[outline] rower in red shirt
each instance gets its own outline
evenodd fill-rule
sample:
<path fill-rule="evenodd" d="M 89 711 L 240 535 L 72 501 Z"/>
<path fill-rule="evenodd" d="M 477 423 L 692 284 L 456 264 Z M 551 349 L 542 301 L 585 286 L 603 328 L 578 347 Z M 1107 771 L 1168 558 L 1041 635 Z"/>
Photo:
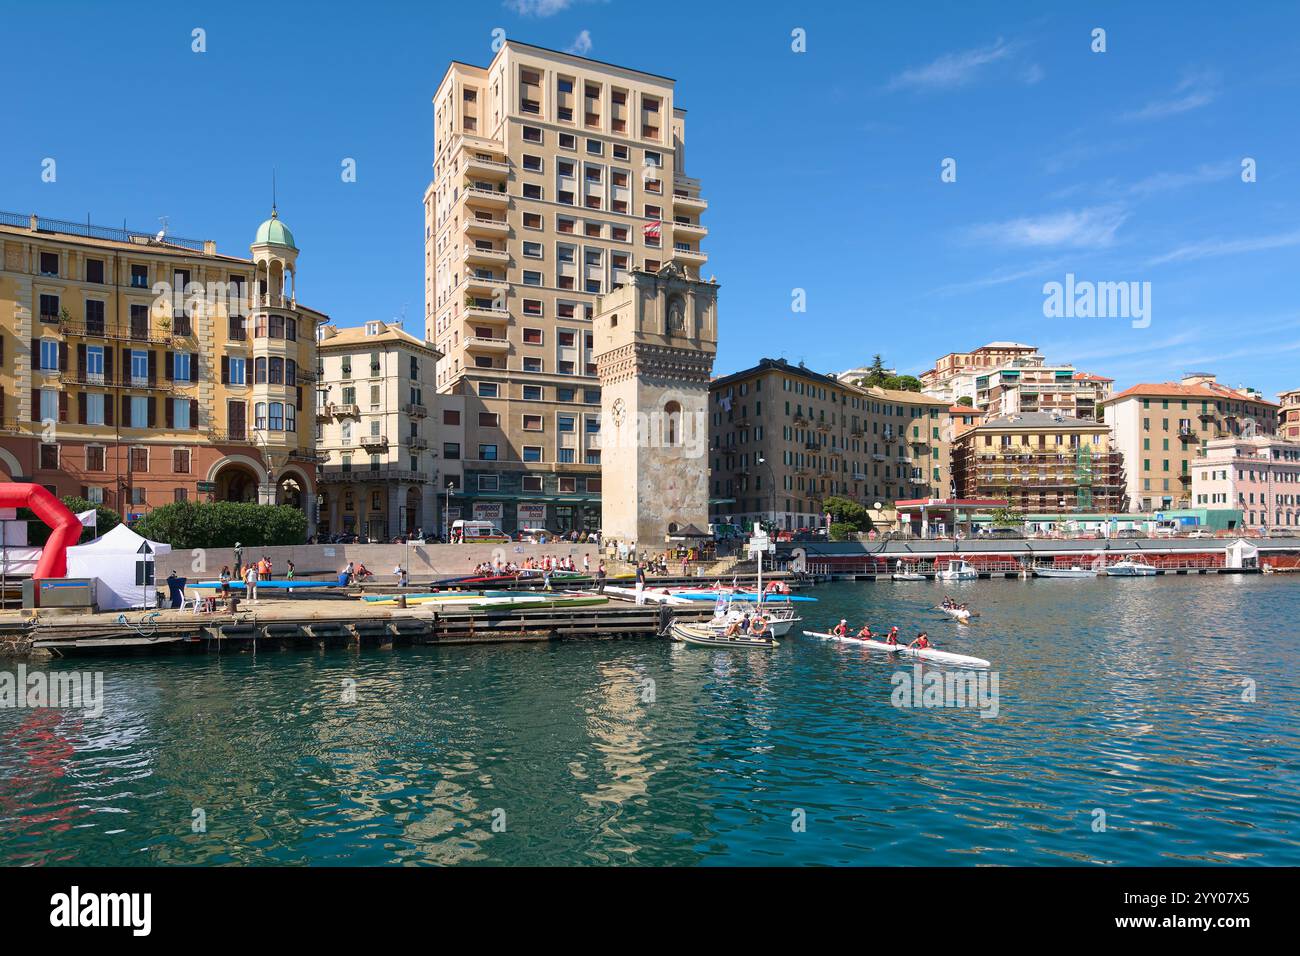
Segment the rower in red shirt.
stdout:
<path fill-rule="evenodd" d="M 921 632 L 915 640 L 910 643 L 909 647 L 914 647 L 920 649 L 925 649 L 931 647 L 927 633 Z"/>

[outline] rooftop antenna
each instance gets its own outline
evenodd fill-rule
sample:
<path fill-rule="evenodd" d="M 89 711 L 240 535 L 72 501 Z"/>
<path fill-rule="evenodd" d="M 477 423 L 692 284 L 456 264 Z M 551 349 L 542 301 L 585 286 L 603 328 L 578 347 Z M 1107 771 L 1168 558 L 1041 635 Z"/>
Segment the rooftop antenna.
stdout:
<path fill-rule="evenodd" d="M 158 232 L 155 237 L 155 242 L 162 242 L 166 234 L 168 223 L 168 216 L 163 216 L 159 217 L 159 221 L 163 224 L 161 229 Z"/>

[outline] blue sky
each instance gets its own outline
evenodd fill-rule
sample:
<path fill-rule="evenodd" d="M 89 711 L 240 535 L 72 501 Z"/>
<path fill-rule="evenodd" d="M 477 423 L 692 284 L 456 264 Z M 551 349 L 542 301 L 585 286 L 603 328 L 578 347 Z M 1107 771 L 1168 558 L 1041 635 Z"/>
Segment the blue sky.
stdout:
<path fill-rule="evenodd" d="M 487 63 L 494 27 L 520 40 L 673 76 L 687 114 L 688 172 L 705 182 L 711 273 L 722 283 L 722 343 L 715 371 L 725 374 L 772 354 L 831 371 L 867 362 L 875 351 L 902 371 L 918 372 L 941 354 L 1004 338 L 1039 344 L 1051 358 L 1114 377 L 1120 387 L 1203 368 L 1269 393 L 1300 385 L 1300 306 L 1294 292 L 1300 246 L 1300 28 L 1300 8 L 1290 3 L 1066 3 L 633 3 L 626 0 L 482 0 L 472 3 L 70 3 L 9 5 L 2 16 L 6 48 L 23 54 L 0 59 L 6 98 L 0 169 L 0 209 L 156 231 L 164 214 L 176 235 L 217 239 L 220 249 L 242 255 L 269 206 L 271 169 L 277 169 L 280 211 L 301 245 L 299 298 L 345 324 L 402 316 L 418 332 L 422 313 L 421 199 L 432 156 L 431 96 L 450 58 Z M 1151 283 L 1151 324 L 1137 329 L 1127 318 L 1045 318 L 1043 285 L 1069 273 L 1084 281 Z M 57 182 L 40 181 L 45 157 L 57 159 Z M 207 53 L 191 52 L 193 28 L 206 30 Z M 344 157 L 357 160 L 357 182 L 339 177 Z M 791 311 L 794 289 L 806 289 L 807 313 Z M 940 181 L 945 158 L 956 159 L 956 182 Z M 1090 50 L 1097 26 L 1106 30 L 1106 53 Z M 795 28 L 806 31 L 806 53 L 790 49 Z M 1245 158 L 1256 163 L 1256 182 L 1241 181 Z"/>

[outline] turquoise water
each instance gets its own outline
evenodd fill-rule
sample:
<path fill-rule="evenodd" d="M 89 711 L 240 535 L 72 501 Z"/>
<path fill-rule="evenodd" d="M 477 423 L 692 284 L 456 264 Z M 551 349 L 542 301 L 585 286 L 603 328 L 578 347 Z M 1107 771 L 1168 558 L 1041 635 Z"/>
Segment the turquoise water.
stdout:
<path fill-rule="evenodd" d="M 839 619 L 928 630 L 940 647 L 988 658 L 999 678 L 998 716 L 988 720 L 972 709 L 901 709 L 891 705 L 891 674 L 911 671 L 860 648 L 793 636 L 772 651 L 724 651 L 631 639 L 539 645 L 157 657 L 59 663 L 55 668 L 103 669 L 107 702 L 100 718 L 50 711 L 0 710 L 0 863 L 9 864 L 1090 864 L 1300 864 L 1300 579 L 1226 576 L 1156 579 L 837 584 L 816 589 L 820 603 L 800 607 L 812 625 Z M 984 612 L 977 625 L 962 629 L 929 609 L 945 591 L 961 595 Z M 206 832 L 192 832 L 200 810 Z"/>

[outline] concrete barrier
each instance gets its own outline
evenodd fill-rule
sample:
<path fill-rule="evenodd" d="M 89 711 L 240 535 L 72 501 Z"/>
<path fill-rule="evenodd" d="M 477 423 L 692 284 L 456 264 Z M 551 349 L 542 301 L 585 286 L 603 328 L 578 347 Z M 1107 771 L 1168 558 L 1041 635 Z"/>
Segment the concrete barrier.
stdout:
<path fill-rule="evenodd" d="M 395 583 L 394 567 L 400 563 L 413 582 L 471 575 L 478 564 L 496 560 L 523 564 L 528 558 L 571 557 L 580 571 L 584 555 L 588 556 L 593 575 L 600 559 L 597 545 L 552 542 L 545 544 L 508 543 L 498 544 L 351 544 L 285 546 L 243 549 L 243 561 L 248 565 L 266 555 L 273 563 L 273 579 L 283 579 L 289 559 L 295 563 L 295 578 L 333 581 L 349 561 L 363 565 L 375 575 L 374 583 Z M 192 581 L 217 578 L 223 566 L 229 566 L 234 573 L 234 550 L 230 548 L 175 550 L 156 559 L 156 579 L 161 582 L 171 571 Z"/>

